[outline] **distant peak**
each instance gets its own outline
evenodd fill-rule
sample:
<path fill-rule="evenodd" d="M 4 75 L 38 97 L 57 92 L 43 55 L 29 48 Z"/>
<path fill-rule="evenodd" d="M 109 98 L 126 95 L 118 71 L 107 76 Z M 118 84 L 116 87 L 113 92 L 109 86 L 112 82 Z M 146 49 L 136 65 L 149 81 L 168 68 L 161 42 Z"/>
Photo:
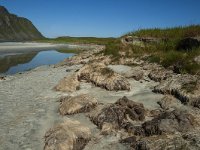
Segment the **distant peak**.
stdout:
<path fill-rule="evenodd" d="M 8 10 L 3 6 L 0 6 L 0 14 L 9 14 Z"/>

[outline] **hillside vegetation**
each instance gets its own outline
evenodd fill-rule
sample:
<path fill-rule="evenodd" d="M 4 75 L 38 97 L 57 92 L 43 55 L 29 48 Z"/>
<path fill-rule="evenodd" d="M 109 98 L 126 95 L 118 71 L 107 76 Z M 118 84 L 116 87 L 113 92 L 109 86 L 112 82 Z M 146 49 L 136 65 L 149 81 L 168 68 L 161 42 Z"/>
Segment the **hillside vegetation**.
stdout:
<path fill-rule="evenodd" d="M 175 72 L 179 73 L 183 73 L 200 74 L 200 64 L 195 61 L 195 58 L 200 55 L 200 25 L 193 25 L 191 26 L 181 27 L 162 29 L 144 29 L 129 33 L 121 37 L 122 40 L 116 38 L 115 42 L 111 42 L 107 44 L 105 52 L 104 51 L 105 55 L 112 55 L 116 60 L 121 57 L 120 53 L 124 53 L 126 58 L 132 58 L 138 57 L 146 61 L 160 64 L 167 68 L 172 68 Z M 128 37 L 130 41 L 126 42 L 121 42 Z"/>

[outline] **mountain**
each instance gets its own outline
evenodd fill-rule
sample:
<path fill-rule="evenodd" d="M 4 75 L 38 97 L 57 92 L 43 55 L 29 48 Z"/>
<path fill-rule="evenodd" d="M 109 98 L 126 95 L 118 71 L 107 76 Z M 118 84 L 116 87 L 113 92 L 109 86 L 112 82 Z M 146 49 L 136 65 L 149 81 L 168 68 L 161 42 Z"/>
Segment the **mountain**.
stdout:
<path fill-rule="evenodd" d="M 5 7 L 1 6 L 0 7 L 0 41 L 21 41 L 34 40 L 44 38 L 43 36 L 32 23 L 32 22 L 27 19 L 22 17 L 17 17 L 19 16 L 9 13 L 9 12 Z"/>

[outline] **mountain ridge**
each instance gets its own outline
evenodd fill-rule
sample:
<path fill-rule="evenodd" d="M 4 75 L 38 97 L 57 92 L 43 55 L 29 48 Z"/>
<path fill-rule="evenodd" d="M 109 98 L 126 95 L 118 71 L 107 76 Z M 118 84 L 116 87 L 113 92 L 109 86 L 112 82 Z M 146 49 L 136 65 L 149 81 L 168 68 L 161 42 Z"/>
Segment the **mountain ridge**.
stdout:
<path fill-rule="evenodd" d="M 0 41 L 27 41 L 40 39 L 44 38 L 44 37 L 33 24 L 31 21 L 26 18 L 22 17 L 18 17 L 17 15 L 9 13 L 9 12 L 4 6 L 0 6 Z"/>

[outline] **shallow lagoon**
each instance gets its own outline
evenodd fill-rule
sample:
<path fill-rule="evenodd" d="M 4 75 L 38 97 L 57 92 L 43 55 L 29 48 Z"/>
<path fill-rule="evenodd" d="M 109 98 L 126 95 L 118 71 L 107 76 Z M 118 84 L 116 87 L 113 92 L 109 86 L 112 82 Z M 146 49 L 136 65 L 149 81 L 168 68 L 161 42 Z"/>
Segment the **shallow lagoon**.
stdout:
<path fill-rule="evenodd" d="M 1 55 L 0 58 L 0 74 L 4 74 L 8 75 L 9 74 L 13 74 L 30 70 L 43 65 L 51 65 L 56 64 L 62 61 L 66 58 L 70 57 L 74 55 L 73 53 L 64 52 L 60 52 L 56 50 L 44 50 L 46 51 L 33 52 L 17 54 Z"/>

